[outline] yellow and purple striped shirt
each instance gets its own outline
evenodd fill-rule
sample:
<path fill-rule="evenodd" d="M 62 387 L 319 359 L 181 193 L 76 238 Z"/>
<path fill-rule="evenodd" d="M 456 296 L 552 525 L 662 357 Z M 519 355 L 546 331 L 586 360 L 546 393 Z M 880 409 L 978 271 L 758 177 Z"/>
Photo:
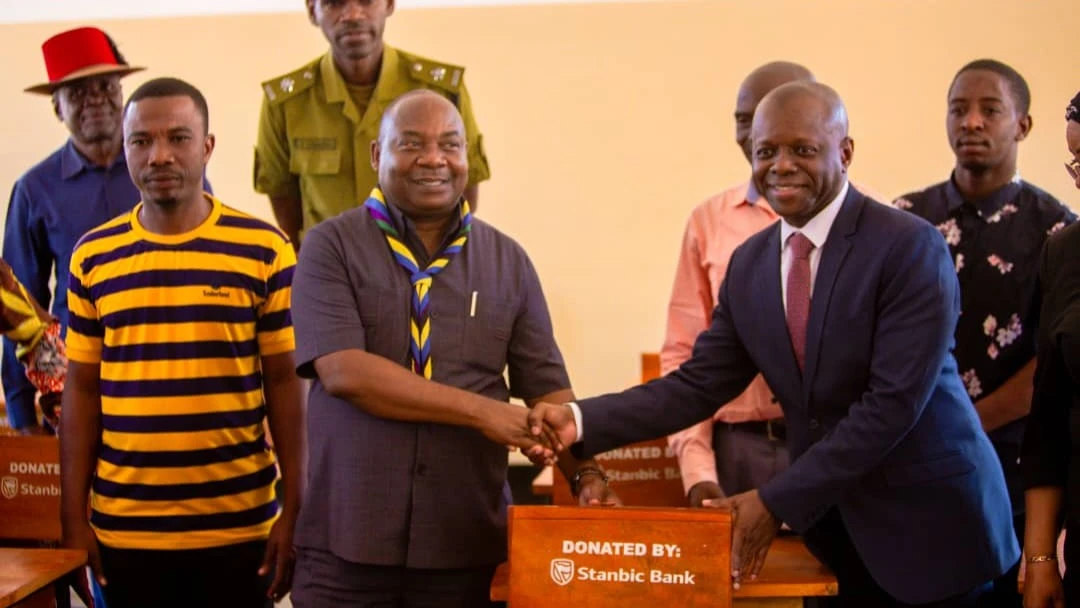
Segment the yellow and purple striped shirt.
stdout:
<path fill-rule="evenodd" d="M 184 234 L 164 235 L 147 232 L 137 220 L 141 206 L 85 234 L 77 245 L 70 265 L 68 351 L 70 361 L 100 365 L 102 440 L 91 497 L 91 523 L 101 543 L 118 549 L 193 549 L 225 545 L 265 538 L 278 511 L 273 488 L 278 470 L 264 435 L 265 406 L 260 358 L 294 350 L 294 339 L 289 306 L 295 255 L 287 238 L 274 226 L 237 211 L 206 195 L 213 205 L 210 215 L 198 228 Z"/>

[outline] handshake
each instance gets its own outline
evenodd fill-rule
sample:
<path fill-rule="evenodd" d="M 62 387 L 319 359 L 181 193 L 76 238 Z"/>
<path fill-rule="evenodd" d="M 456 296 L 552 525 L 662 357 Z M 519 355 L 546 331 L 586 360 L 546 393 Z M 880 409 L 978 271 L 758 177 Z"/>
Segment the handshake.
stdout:
<path fill-rule="evenodd" d="M 554 464 L 558 458 L 558 454 L 564 451 L 577 441 L 578 430 L 574 415 L 569 405 L 540 402 L 528 409 L 509 404 L 500 404 L 493 415 L 486 413 L 478 428 L 488 439 L 512 449 L 518 449 L 535 464 Z"/>

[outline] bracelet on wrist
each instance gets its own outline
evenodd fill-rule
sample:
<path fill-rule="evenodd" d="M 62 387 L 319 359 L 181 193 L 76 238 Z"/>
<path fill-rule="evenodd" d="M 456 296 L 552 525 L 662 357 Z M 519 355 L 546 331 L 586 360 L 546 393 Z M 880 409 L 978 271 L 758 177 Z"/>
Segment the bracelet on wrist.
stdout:
<path fill-rule="evenodd" d="M 1058 560 L 1055 554 L 1035 554 L 1027 557 L 1027 562 L 1030 563 L 1055 562 Z"/>

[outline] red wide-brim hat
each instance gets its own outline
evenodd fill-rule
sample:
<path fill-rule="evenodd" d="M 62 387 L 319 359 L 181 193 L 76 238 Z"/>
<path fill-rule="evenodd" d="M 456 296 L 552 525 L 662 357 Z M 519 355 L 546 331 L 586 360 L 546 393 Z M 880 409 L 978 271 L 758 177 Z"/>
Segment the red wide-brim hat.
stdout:
<path fill-rule="evenodd" d="M 91 27 L 84 27 L 63 32 L 48 39 L 41 45 L 49 81 L 24 89 L 30 93 L 49 95 L 57 88 L 78 79 L 107 74 L 117 74 L 121 76 L 146 69 L 142 67 L 134 67 L 121 62 L 112 48 L 106 35 L 102 30 Z"/>

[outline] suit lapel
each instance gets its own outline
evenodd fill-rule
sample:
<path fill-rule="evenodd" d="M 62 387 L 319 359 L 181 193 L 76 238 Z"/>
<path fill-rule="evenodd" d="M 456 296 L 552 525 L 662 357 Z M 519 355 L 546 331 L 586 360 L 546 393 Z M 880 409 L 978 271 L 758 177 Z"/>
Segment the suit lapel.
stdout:
<path fill-rule="evenodd" d="M 804 380 L 803 388 L 805 398 L 809 398 L 809 389 L 816 374 L 825 319 L 839 272 L 852 246 L 852 239 L 856 231 L 857 221 L 866 199 L 853 188 L 849 186 L 849 191 L 831 228 L 824 247 L 815 278 L 808 323 Z"/>

